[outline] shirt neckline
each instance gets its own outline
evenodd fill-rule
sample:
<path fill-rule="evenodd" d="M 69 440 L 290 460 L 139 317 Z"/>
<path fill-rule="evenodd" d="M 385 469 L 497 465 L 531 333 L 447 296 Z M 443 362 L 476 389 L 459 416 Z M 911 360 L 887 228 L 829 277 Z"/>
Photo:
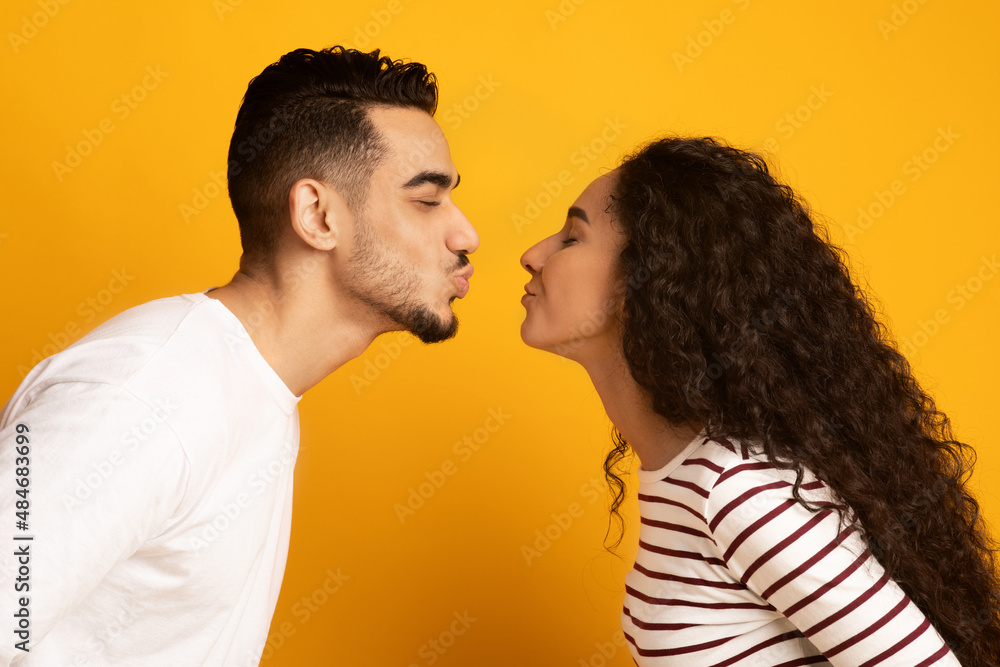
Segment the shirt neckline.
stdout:
<path fill-rule="evenodd" d="M 696 450 L 704 444 L 707 439 L 704 427 L 685 448 L 663 466 L 655 470 L 645 470 L 640 467 L 637 470 L 637 476 L 640 484 L 644 484 L 656 482 L 665 478 L 671 474 Z"/>
<path fill-rule="evenodd" d="M 254 368 L 265 384 L 269 391 L 286 414 L 290 414 L 302 397 L 294 394 L 261 354 L 238 317 L 220 301 L 207 295 L 208 290 L 217 289 L 213 287 L 204 291 L 189 295 L 196 303 L 202 303 L 209 302 L 215 305 L 208 306 L 226 320 L 230 327 L 237 331 L 233 334 L 247 345 L 234 345 L 230 343 L 229 348 L 236 350 L 241 350 L 244 357 Z"/>

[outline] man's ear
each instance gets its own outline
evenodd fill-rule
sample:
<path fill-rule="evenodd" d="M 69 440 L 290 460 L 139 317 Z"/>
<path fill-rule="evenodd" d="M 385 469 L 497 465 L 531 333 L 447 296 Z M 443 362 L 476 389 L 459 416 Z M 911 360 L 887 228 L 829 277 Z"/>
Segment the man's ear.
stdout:
<path fill-rule="evenodd" d="M 305 178 L 294 183 L 290 188 L 288 201 L 290 217 L 293 230 L 305 243 L 318 250 L 331 250 L 338 245 L 340 237 L 352 227 L 352 215 L 345 199 L 336 188 L 315 179 Z"/>

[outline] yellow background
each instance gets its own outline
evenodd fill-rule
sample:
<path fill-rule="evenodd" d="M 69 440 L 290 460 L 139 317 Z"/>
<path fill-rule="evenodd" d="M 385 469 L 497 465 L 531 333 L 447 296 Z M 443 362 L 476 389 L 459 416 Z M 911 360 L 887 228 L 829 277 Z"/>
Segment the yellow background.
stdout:
<path fill-rule="evenodd" d="M 635 504 L 626 505 L 631 527 L 617 558 L 602 552 L 607 506 L 582 486 L 600 477 L 610 426 L 582 369 L 520 344 L 523 249 L 561 226 L 565 210 L 585 185 L 636 144 L 664 132 L 720 136 L 739 146 L 768 150 L 784 175 L 825 219 L 895 334 L 912 345 L 908 353 L 921 379 L 980 457 L 974 482 L 988 519 L 999 522 L 1000 432 L 995 422 L 1000 281 L 987 263 L 1000 248 L 997 209 L 998 4 L 988 2 L 719 0 L 692 3 L 589 0 L 483 3 L 432 0 L 127 2 L 114 0 L 6 0 L 0 18 L 4 132 L 0 258 L 3 321 L 0 395 L 10 396 L 34 356 L 53 352 L 112 315 L 153 298 L 197 291 L 225 283 L 238 266 L 238 233 L 225 191 L 217 187 L 238 105 L 249 79 L 288 50 L 345 43 L 427 63 L 441 83 L 439 114 L 464 182 L 455 197 L 481 234 L 471 294 L 455 306 L 462 323 L 458 339 L 429 348 L 396 333 L 386 336 L 304 396 L 290 557 L 264 661 L 265 665 L 628 665 L 632 660 L 613 641 L 634 546 Z M 394 507 L 450 460 L 454 473 L 402 524 Z M 564 533 L 528 564 L 521 549 L 547 530 Z M 92 149 L 68 174 L 53 167 L 81 142 Z M 463 461 L 454 443 L 479 436 L 481 448 Z M 550 525 L 576 501 L 582 509 L 565 530 Z M 459 636 L 447 636 L 456 613 L 476 620 Z M 491 408 L 509 414 L 501 428 L 485 437 Z M 545 190 L 566 169 L 569 183 L 552 199 Z M 513 216 L 530 214 L 532 200 L 541 213 L 519 229 Z M 858 207 L 880 214 L 861 226 Z M 450 641 L 445 653 L 435 652 L 429 640 Z M 911 160 L 926 153 L 926 171 Z"/>

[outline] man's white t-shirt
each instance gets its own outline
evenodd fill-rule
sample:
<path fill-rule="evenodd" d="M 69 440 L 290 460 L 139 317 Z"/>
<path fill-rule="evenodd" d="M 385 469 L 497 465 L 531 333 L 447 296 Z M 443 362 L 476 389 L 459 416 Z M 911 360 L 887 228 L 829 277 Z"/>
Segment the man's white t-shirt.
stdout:
<path fill-rule="evenodd" d="M 220 302 L 201 292 L 153 301 L 119 314 L 71 346 L 34 367 L 0 413 L 0 640 L 0 664 L 78 666 L 258 665 L 277 599 L 287 558 L 292 504 L 292 475 L 299 444 L 298 401 L 256 349 L 239 320 Z M 15 648 L 22 596 L 28 599 L 30 634 L 28 654 Z M 16 451 L 17 424 L 28 429 L 28 466 Z M 16 495 L 15 477 L 27 471 L 28 494 Z M 26 527 L 18 524 L 18 504 L 27 495 Z"/>

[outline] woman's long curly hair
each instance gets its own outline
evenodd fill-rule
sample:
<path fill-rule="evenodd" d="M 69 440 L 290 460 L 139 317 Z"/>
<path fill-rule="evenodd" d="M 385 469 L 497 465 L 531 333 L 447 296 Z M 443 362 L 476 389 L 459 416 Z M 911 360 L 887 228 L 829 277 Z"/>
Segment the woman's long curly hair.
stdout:
<path fill-rule="evenodd" d="M 651 142 L 625 158 L 618 170 L 609 211 L 625 237 L 619 265 L 624 283 L 623 352 L 634 380 L 651 395 L 655 411 L 674 425 L 704 425 L 710 437 L 733 437 L 762 444 L 762 451 L 775 466 L 798 472 L 793 496 L 809 508 L 798 493 L 804 469 L 809 468 L 844 500 L 856 516 L 841 515 L 842 522 L 858 521 L 871 552 L 929 619 L 965 666 L 995 665 L 1000 652 L 1000 597 L 993 542 L 967 484 L 975 458 L 973 448 L 953 438 L 949 421 L 919 384 L 871 305 L 851 280 L 844 254 L 816 231 L 807 204 L 770 173 L 765 159 L 712 138 L 667 138 Z M 615 445 L 604 464 L 613 495 L 612 516 L 620 521 L 619 507 L 624 496 L 619 464 L 629 449 L 623 437 L 615 430 Z"/>

